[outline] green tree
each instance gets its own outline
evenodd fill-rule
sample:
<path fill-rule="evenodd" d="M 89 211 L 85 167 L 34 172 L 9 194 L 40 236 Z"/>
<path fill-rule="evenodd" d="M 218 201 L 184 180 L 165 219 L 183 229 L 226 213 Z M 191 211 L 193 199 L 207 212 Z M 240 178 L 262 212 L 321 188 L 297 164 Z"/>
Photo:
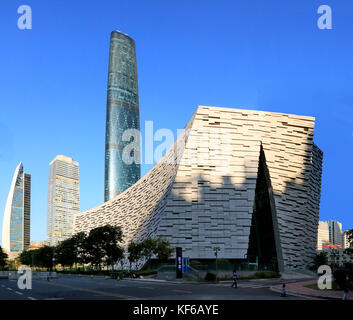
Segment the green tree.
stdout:
<path fill-rule="evenodd" d="M 326 252 L 322 251 L 318 253 L 317 253 L 314 258 L 314 262 L 312 267 L 311 268 L 312 270 L 317 271 L 320 266 L 323 265 L 327 265 L 328 263 L 328 258 Z"/>
<path fill-rule="evenodd" d="M 35 259 L 32 259 L 32 255 L 34 255 L 35 250 L 31 250 L 33 251 L 22 251 L 20 255 L 19 254 L 19 259 L 21 263 L 21 264 L 29 266 L 33 266 L 33 265 L 32 261 Z"/>
<path fill-rule="evenodd" d="M 151 267 L 151 259 L 153 255 L 156 250 L 156 240 L 155 240 L 151 238 L 148 238 L 141 242 L 142 250 L 142 254 L 146 259 L 150 269 Z"/>
<path fill-rule="evenodd" d="M 86 240 L 85 250 L 87 254 L 88 260 L 91 264 L 99 268 L 103 264 L 114 266 L 115 263 L 123 257 L 123 250 L 118 243 L 122 241 L 122 232 L 120 227 L 118 226 L 105 225 L 91 230 Z"/>
<path fill-rule="evenodd" d="M 87 263 L 87 254 L 85 248 L 87 237 L 85 233 L 84 232 L 80 232 L 80 233 L 75 234 L 72 238 L 74 242 L 76 257 L 75 264 L 82 264 Z"/>
<path fill-rule="evenodd" d="M 134 242 L 130 242 L 128 246 L 128 257 L 130 264 L 130 271 L 132 263 L 134 263 L 136 264 L 136 268 L 137 270 L 137 265 L 142 256 L 142 251 L 143 247 L 142 247 L 141 243 Z"/>
<path fill-rule="evenodd" d="M 53 262 L 52 260 L 54 256 L 54 247 L 49 246 L 45 246 L 43 247 L 38 249 L 34 251 L 35 257 L 34 255 L 35 263 L 34 261 L 35 266 L 41 267 L 44 268 L 48 268 L 52 269 L 53 267 Z"/>
<path fill-rule="evenodd" d="M 75 243 L 74 239 L 72 237 L 67 239 L 60 242 L 55 248 L 55 254 L 56 262 L 60 264 L 65 267 L 65 266 L 70 267 L 77 261 L 77 255 Z"/>
<path fill-rule="evenodd" d="M 159 260 L 168 260 L 170 257 L 173 251 L 173 250 L 170 246 L 170 244 L 168 240 L 164 239 L 161 237 L 159 237 L 155 242 L 154 254 L 156 255 Z"/>
<path fill-rule="evenodd" d="M 105 262 L 107 266 L 111 266 L 112 268 L 112 270 L 114 270 L 114 266 L 116 263 L 124 258 L 124 249 L 120 246 L 116 244 L 115 245 L 111 244 L 113 245 L 107 245 L 105 249 L 106 255 Z"/>
<path fill-rule="evenodd" d="M 3 269 L 5 267 L 7 259 L 8 259 L 8 255 L 4 252 L 1 246 L 0 247 L 0 269 Z"/>

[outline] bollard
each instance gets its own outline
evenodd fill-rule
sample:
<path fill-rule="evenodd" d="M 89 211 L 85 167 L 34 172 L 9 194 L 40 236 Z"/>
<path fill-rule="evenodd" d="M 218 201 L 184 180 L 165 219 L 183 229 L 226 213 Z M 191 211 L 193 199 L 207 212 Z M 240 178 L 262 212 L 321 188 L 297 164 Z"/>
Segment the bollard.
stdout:
<path fill-rule="evenodd" d="M 348 300 L 349 298 L 349 291 L 346 287 L 344 290 L 343 300 Z"/>
<path fill-rule="evenodd" d="M 281 297 L 286 297 L 287 296 L 286 291 L 286 284 L 284 283 L 283 282 L 282 289 Z"/>

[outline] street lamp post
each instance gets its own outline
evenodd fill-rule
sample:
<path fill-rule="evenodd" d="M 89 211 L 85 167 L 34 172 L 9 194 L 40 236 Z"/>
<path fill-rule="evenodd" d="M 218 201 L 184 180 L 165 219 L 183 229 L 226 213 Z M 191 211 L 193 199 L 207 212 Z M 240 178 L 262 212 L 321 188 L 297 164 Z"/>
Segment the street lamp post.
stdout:
<path fill-rule="evenodd" d="M 216 282 L 218 279 L 218 264 L 217 260 L 218 256 L 218 251 L 220 251 L 220 248 L 218 247 L 214 247 L 213 250 L 215 254 L 216 258 Z"/>

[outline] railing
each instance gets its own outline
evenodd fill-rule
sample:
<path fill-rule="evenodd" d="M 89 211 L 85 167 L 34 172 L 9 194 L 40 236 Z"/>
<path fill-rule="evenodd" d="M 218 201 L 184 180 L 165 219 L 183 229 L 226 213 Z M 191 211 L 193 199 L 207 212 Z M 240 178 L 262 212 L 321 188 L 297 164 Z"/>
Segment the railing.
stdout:
<path fill-rule="evenodd" d="M 58 276 L 56 272 L 48 272 L 36 271 L 32 271 L 32 279 L 47 279 L 49 275 L 49 278 L 57 278 Z M 6 279 L 14 280 L 18 279 L 21 274 L 17 273 L 19 272 L 15 270 L 11 271 L 0 271 L 0 278 L 8 278 Z"/>

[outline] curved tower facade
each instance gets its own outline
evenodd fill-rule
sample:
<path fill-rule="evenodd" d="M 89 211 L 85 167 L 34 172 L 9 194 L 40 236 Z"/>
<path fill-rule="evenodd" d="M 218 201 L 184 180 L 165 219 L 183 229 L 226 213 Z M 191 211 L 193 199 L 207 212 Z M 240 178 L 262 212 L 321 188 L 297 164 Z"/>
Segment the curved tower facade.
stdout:
<path fill-rule="evenodd" d="M 14 258 L 29 246 L 30 242 L 30 205 L 31 183 L 31 176 L 24 173 L 22 162 L 17 167 L 14 174 L 6 204 L 3 223 L 2 240 L 2 246 L 9 255 L 10 259 Z"/>
<path fill-rule="evenodd" d="M 124 161 L 124 148 L 133 142 L 134 138 L 122 137 L 125 131 L 131 129 L 140 130 L 139 117 L 139 106 L 136 53 L 134 40 L 127 35 L 118 31 L 111 32 L 110 45 L 107 102 L 106 125 L 105 164 L 105 185 L 104 200 L 108 201 L 128 188 L 140 179 L 140 164 L 138 160 L 131 163 Z M 139 141 L 134 141 L 138 147 L 129 152 L 129 156 L 140 160 Z"/>

